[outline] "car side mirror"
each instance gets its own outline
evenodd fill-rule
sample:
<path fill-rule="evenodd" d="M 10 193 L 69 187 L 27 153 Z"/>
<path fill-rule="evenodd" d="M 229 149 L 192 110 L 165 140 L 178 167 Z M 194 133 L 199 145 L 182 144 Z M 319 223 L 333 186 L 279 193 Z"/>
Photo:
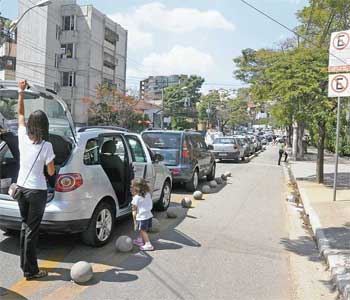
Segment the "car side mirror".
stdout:
<path fill-rule="evenodd" d="M 159 162 L 164 161 L 164 158 L 161 154 L 157 153 L 156 154 L 155 153 L 153 157 L 154 161 L 155 162 Z"/>
<path fill-rule="evenodd" d="M 207 148 L 208 146 L 208 150 L 214 150 L 214 146 L 212 145 L 208 145 Z"/>

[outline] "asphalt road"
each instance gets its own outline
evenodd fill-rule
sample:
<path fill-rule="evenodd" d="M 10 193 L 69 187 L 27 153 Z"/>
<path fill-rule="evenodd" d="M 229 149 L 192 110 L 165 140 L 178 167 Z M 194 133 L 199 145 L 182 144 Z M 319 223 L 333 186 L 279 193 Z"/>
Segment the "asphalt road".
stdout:
<path fill-rule="evenodd" d="M 273 148 L 266 151 L 248 163 L 219 163 L 217 174 L 231 170 L 232 175 L 227 184 L 200 201 L 194 201 L 192 209 L 181 209 L 181 216 L 176 219 L 167 219 L 164 213 L 156 215 L 161 223 L 161 233 L 151 235 L 157 251 L 145 253 L 137 251 L 127 254 L 116 253 L 114 246 L 115 239 L 122 234 L 133 235 L 131 219 L 127 219 L 119 221 L 113 242 L 102 248 L 92 248 L 82 245 L 77 236 L 42 236 L 40 240 L 39 258 L 41 267 L 50 271 L 50 276 L 39 281 L 26 282 L 21 277 L 18 252 L 18 237 L 5 236 L 0 231 L 0 285 L 8 290 L 8 295 L 0 297 L 1 300 L 21 300 L 62 299 L 66 300 L 151 299 L 192 299 L 287 300 L 292 299 L 293 285 L 290 279 L 289 264 L 289 254 L 281 242 L 288 237 L 284 196 L 283 172 L 276 162 L 277 150 Z M 92 281 L 84 285 L 77 285 L 70 281 L 70 267 L 80 259 L 92 263 L 95 274 Z M 172 205 L 176 207 L 185 193 L 175 189 Z"/>

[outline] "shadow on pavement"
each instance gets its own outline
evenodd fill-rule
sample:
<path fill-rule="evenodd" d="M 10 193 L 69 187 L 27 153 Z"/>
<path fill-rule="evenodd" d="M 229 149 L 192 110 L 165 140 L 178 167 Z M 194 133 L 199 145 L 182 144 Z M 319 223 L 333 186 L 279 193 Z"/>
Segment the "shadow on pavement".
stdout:
<path fill-rule="evenodd" d="M 345 189 L 350 189 L 350 173 L 346 172 L 340 172 L 339 174 L 338 172 L 337 184 L 337 188 L 338 190 Z M 333 188 L 334 177 L 334 173 L 325 173 L 324 176 L 324 186 L 329 187 Z M 312 176 L 296 178 L 297 180 L 304 181 L 316 182 L 316 175 L 312 175 Z"/>
<path fill-rule="evenodd" d="M 80 240 L 78 235 L 41 235 L 39 243 L 38 255 L 38 259 L 43 260 L 56 261 L 59 263 L 66 263 L 71 264 L 80 261 L 87 261 L 97 268 L 94 272 L 94 278 L 86 285 L 94 285 L 101 281 L 120 282 L 136 281 L 139 277 L 127 271 L 139 271 L 145 268 L 152 263 L 153 258 L 145 252 L 139 251 L 136 246 L 131 253 L 120 253 L 115 250 L 115 242 L 118 237 L 122 235 L 127 235 L 132 238 L 136 238 L 136 232 L 132 231 L 133 225 L 132 217 L 119 220 L 116 224 L 116 229 L 110 242 L 105 246 L 98 248 L 94 248 L 84 245 Z M 178 250 L 185 246 L 190 247 L 199 247 L 202 245 L 176 228 L 187 216 L 188 209 L 183 208 L 177 203 L 172 202 L 170 206 L 179 208 L 179 216 L 175 219 L 170 219 L 166 217 L 166 212 L 155 212 L 154 215 L 161 223 L 161 232 L 157 233 L 150 233 L 150 238 L 155 247 L 156 251 L 173 250 Z M 63 268 L 60 266 L 47 270 L 50 275 L 37 281 L 70 281 L 70 268 Z M 0 251 L 15 255 L 19 255 L 19 236 L 6 236 L 0 243 Z M 63 253 L 63 255 L 57 255 L 57 253 Z"/>

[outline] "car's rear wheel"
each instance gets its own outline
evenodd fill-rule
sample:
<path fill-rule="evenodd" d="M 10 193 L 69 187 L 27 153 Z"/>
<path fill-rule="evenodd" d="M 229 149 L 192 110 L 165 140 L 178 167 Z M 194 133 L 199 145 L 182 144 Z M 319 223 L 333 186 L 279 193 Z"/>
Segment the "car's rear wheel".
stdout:
<path fill-rule="evenodd" d="M 164 183 L 160 199 L 159 200 L 156 204 L 155 208 L 159 211 L 165 211 L 169 207 L 171 198 L 171 185 L 169 181 L 168 180 Z"/>
<path fill-rule="evenodd" d="M 192 192 L 196 191 L 197 187 L 198 187 L 199 179 L 199 174 L 198 169 L 195 169 L 195 170 L 190 181 L 187 183 L 186 184 L 186 190 L 190 192 Z"/>
<path fill-rule="evenodd" d="M 210 181 L 214 180 L 215 179 L 216 171 L 216 165 L 214 162 L 213 164 L 210 172 L 207 176 L 207 180 Z"/>
<path fill-rule="evenodd" d="M 105 245 L 110 240 L 113 231 L 115 218 L 113 206 L 107 202 L 101 202 L 96 208 L 91 219 L 88 227 L 86 231 L 82 233 L 82 238 L 83 242 L 91 246 L 97 247 Z"/>

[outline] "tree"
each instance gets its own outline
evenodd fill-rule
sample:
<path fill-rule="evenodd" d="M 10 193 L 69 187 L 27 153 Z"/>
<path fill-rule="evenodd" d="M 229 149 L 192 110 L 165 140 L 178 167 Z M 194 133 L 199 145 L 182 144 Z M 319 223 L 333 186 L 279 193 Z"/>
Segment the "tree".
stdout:
<path fill-rule="evenodd" d="M 197 115 L 196 106 L 200 99 L 201 95 L 200 90 L 204 82 L 203 78 L 198 76 L 192 75 L 181 83 L 169 87 L 164 90 L 164 115 L 171 117 L 172 121 L 172 127 L 178 129 L 188 129 L 193 128 L 197 126 Z"/>
<path fill-rule="evenodd" d="M 90 118 L 89 123 L 92 125 L 109 125 L 118 126 L 132 130 L 140 131 L 145 128 L 148 119 L 141 114 L 135 113 L 134 108 L 139 100 L 138 100 L 131 96 L 126 96 L 121 93 L 115 88 L 111 88 L 100 83 L 97 87 L 96 101 L 89 99 L 85 99 L 84 102 L 89 104 Z"/>

